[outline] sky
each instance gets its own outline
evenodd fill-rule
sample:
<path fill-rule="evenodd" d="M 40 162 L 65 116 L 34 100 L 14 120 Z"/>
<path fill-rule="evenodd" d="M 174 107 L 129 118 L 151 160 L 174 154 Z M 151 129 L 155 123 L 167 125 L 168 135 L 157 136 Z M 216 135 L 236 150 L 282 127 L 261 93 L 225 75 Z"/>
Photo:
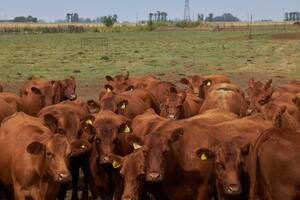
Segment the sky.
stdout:
<path fill-rule="evenodd" d="M 184 14 L 184 0 L 0 0 L 0 19 L 11 19 L 17 16 L 24 16 L 31 15 L 40 19 L 51 21 L 59 19 L 64 19 L 67 13 L 77 12 L 80 17 L 88 18 L 94 18 L 111 14 L 117 14 L 120 21 L 130 21 L 143 20 L 147 19 L 150 12 L 163 11 L 168 13 L 168 18 L 175 19 L 182 19 Z M 221 15 L 226 12 L 232 13 L 235 16 L 244 21 L 249 20 L 249 14 L 252 14 L 254 20 L 268 19 L 272 19 L 276 21 L 283 19 L 283 14 L 284 12 L 300 11 L 300 0 L 205 0 L 190 0 L 190 8 L 191 18 L 196 17 L 198 13 L 203 13 L 206 17 L 209 13 L 213 13 L 216 16 Z"/>

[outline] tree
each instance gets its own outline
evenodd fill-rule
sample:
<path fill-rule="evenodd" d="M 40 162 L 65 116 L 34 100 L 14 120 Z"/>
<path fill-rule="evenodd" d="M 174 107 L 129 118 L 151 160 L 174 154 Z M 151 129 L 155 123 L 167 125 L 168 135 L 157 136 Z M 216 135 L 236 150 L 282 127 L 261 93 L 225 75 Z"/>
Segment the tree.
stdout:
<path fill-rule="evenodd" d="M 74 13 L 73 12 L 71 21 L 74 22 L 79 22 L 79 17 L 78 13 Z"/>
<path fill-rule="evenodd" d="M 105 16 L 101 17 L 101 22 L 107 26 L 108 27 L 112 27 L 117 21 L 118 16 L 116 15 L 110 16 L 112 15 L 107 15 L 109 16 Z"/>
<path fill-rule="evenodd" d="M 211 12 L 208 17 L 207 16 L 206 21 L 212 22 L 213 20 L 213 14 Z"/>
<path fill-rule="evenodd" d="M 153 16 L 154 14 L 153 13 L 149 13 L 149 21 L 152 22 L 153 20 Z"/>

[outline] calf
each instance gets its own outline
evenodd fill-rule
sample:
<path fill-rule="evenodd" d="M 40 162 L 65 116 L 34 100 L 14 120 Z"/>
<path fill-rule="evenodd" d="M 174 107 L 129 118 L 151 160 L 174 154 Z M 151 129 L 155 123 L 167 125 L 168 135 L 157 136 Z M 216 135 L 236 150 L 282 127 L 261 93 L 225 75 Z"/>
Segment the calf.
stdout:
<path fill-rule="evenodd" d="M 66 137 L 58 134 L 54 134 L 37 118 L 33 118 L 23 113 L 19 113 L 6 119 L 3 123 L 1 128 L 0 151 L 1 158 L 0 169 L 0 181 L 7 189 L 13 191 L 15 199 L 55 199 L 61 182 L 62 183 L 70 181 L 71 177 L 68 167 L 69 157 L 71 153 L 71 148 Z"/>
<path fill-rule="evenodd" d="M 76 100 L 77 96 L 76 91 L 76 87 L 75 78 L 72 76 L 63 80 L 58 81 L 59 83 L 58 89 L 57 89 L 55 97 L 54 103 L 58 103 L 65 100 Z"/>
<path fill-rule="evenodd" d="M 200 105 L 201 100 L 200 99 L 196 97 L 192 97 L 191 94 L 188 94 L 184 91 L 179 92 L 174 88 L 170 88 L 170 92 L 169 90 L 165 95 L 165 101 L 161 103 L 160 114 L 162 116 L 169 119 L 174 120 L 183 119 L 191 117 L 199 113 Z"/>
<path fill-rule="evenodd" d="M 251 169 L 250 178 L 251 182 L 250 193 L 250 200 L 259 199 L 277 200 L 282 199 L 291 200 L 300 198 L 299 182 L 300 178 L 298 171 L 300 164 L 300 137 L 299 133 L 290 129 L 269 129 L 260 136 L 256 142 L 251 152 Z"/>

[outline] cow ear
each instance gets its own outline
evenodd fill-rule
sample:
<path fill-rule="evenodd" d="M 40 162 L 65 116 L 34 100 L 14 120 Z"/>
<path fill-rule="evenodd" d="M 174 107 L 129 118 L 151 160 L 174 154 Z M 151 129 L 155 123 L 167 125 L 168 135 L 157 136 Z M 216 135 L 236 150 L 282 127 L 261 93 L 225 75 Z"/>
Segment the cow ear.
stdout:
<path fill-rule="evenodd" d="M 190 83 L 188 79 L 186 78 L 182 78 L 180 81 L 182 84 L 187 85 Z"/>
<path fill-rule="evenodd" d="M 134 86 L 131 85 L 127 87 L 125 91 L 133 91 L 134 90 Z"/>
<path fill-rule="evenodd" d="M 182 128 L 178 128 L 174 130 L 173 131 L 171 134 L 170 138 L 171 142 L 174 142 L 178 140 L 182 137 L 184 133 L 184 129 Z"/>
<path fill-rule="evenodd" d="M 265 90 L 269 89 L 272 85 L 272 79 L 271 79 L 267 81 L 264 88 L 265 88 Z"/>
<path fill-rule="evenodd" d="M 284 106 L 280 108 L 280 110 L 276 116 L 274 122 L 274 127 L 279 128 L 283 127 L 282 126 L 282 116 L 286 110 L 286 106 Z"/>
<path fill-rule="evenodd" d="M 120 125 L 119 130 L 120 133 L 124 133 L 128 134 L 132 133 L 131 122 L 132 121 L 126 121 L 126 122 Z"/>
<path fill-rule="evenodd" d="M 113 92 L 113 87 L 111 85 L 107 84 L 104 86 L 104 87 L 106 91 L 106 92 L 110 93 L 108 92 Z"/>
<path fill-rule="evenodd" d="M 134 150 L 136 150 L 142 147 L 143 146 L 143 142 L 142 142 L 141 138 L 135 135 L 132 134 L 127 137 L 127 142 L 132 146 Z"/>
<path fill-rule="evenodd" d="M 242 155 L 245 156 L 249 155 L 250 149 L 251 144 L 249 143 L 247 143 L 247 144 L 243 146 L 240 150 Z"/>
<path fill-rule="evenodd" d="M 252 79 L 249 79 L 248 83 L 248 87 L 251 89 L 253 89 L 255 84 L 255 82 L 254 78 L 250 78 Z"/>
<path fill-rule="evenodd" d="M 74 76 L 70 76 L 70 78 L 71 80 L 75 81 L 75 77 Z"/>
<path fill-rule="evenodd" d="M 57 132 L 58 122 L 56 118 L 56 117 L 51 114 L 46 114 L 44 117 L 44 121 L 45 123 L 50 129 L 53 133 L 56 133 Z"/>
<path fill-rule="evenodd" d="M 203 161 L 210 160 L 214 159 L 215 155 L 216 154 L 212 151 L 206 148 L 201 148 L 196 151 L 196 155 Z"/>
<path fill-rule="evenodd" d="M 171 95 L 173 93 L 174 94 L 178 94 L 178 92 L 176 88 L 174 87 L 170 87 L 170 90 L 169 88 Z"/>
<path fill-rule="evenodd" d="M 31 154 L 37 155 L 42 153 L 44 151 L 45 147 L 45 145 L 39 142 L 33 142 L 31 143 L 27 146 L 26 151 Z"/>
<path fill-rule="evenodd" d="M 76 156 L 81 155 L 86 152 L 90 150 L 91 146 L 89 143 L 83 140 L 79 139 L 80 140 L 77 140 L 72 143 L 71 144 L 71 156 Z"/>
<path fill-rule="evenodd" d="M 88 108 L 90 113 L 95 113 L 99 112 L 100 108 L 100 107 L 99 103 L 98 103 L 93 100 L 88 100 L 87 102 Z"/>
<path fill-rule="evenodd" d="M 42 94 L 41 90 L 36 87 L 32 87 L 31 90 L 34 94 L 41 95 Z"/>
<path fill-rule="evenodd" d="M 127 69 L 124 74 L 125 80 L 128 80 L 129 76 L 129 71 Z"/>
<path fill-rule="evenodd" d="M 211 79 L 207 79 L 203 81 L 203 85 L 207 87 L 210 87 L 212 84 L 212 80 Z"/>
<path fill-rule="evenodd" d="M 107 79 L 105 80 L 110 81 L 114 81 L 113 77 L 112 77 L 108 75 L 104 77 Z"/>
<path fill-rule="evenodd" d="M 126 108 L 129 103 L 128 100 L 125 99 L 123 100 L 117 104 L 117 107 L 123 110 Z"/>

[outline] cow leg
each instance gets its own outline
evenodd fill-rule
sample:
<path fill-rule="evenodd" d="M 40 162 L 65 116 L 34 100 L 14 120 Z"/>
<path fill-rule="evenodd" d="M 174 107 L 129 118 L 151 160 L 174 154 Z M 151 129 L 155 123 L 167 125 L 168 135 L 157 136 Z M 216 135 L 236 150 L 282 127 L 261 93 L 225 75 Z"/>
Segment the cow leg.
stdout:
<path fill-rule="evenodd" d="M 83 156 L 80 160 L 80 165 L 83 172 L 84 178 L 84 187 L 82 193 L 81 200 L 88 200 L 88 187 L 89 179 L 88 181 L 89 173 L 89 169 L 87 161 L 86 161 Z"/>
<path fill-rule="evenodd" d="M 78 182 L 80 166 L 80 158 L 76 157 L 72 157 L 74 158 L 71 158 L 71 167 L 70 169 L 72 177 L 72 198 L 70 199 L 74 200 L 78 200 L 79 199 L 78 196 Z"/>
<path fill-rule="evenodd" d="M 58 193 L 58 200 L 64 200 L 65 199 L 68 188 L 68 184 L 61 184 L 61 186 Z"/>
<path fill-rule="evenodd" d="M 209 187 L 209 183 L 208 178 L 206 178 L 201 185 L 199 189 L 198 187 L 198 194 L 196 200 L 209 200 L 209 193 L 210 195 Z"/>

